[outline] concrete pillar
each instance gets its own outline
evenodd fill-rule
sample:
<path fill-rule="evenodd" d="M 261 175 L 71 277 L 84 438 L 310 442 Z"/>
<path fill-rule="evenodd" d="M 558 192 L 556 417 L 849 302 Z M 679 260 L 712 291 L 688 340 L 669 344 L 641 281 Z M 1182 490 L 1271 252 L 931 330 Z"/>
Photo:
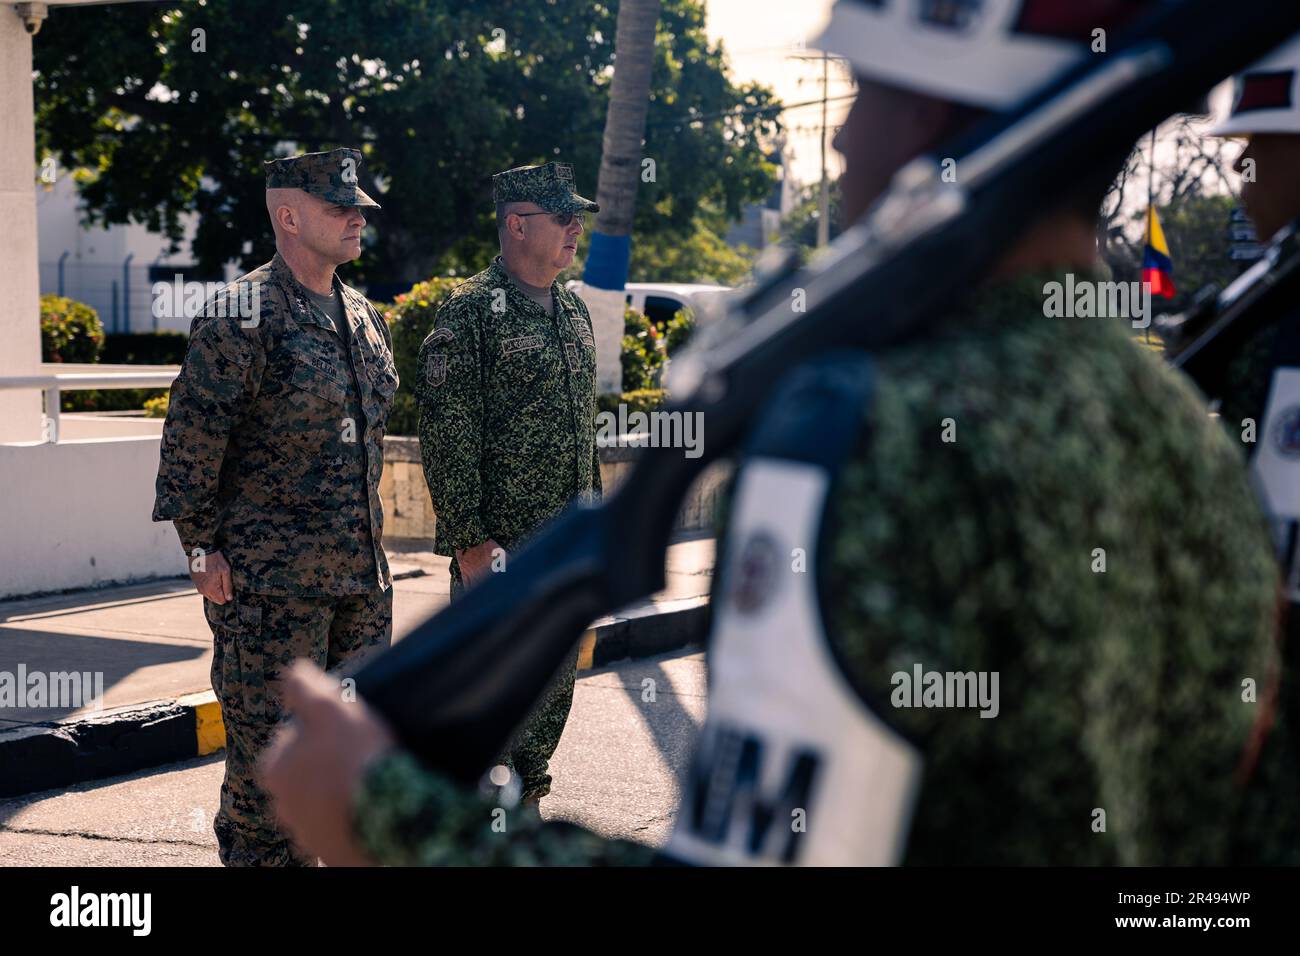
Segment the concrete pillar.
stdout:
<path fill-rule="evenodd" d="M 625 294 L 624 288 L 606 289 L 584 283 L 579 294 L 587 306 L 592 321 L 597 353 L 597 393 L 619 393 L 622 387 L 621 344 L 624 330 Z"/>
<path fill-rule="evenodd" d="M 32 71 L 32 40 L 10 3 L 0 3 L 0 376 L 40 374 L 39 285 L 35 195 L 36 179 Z M 0 390 L 0 443 L 41 439 L 41 393 Z"/>

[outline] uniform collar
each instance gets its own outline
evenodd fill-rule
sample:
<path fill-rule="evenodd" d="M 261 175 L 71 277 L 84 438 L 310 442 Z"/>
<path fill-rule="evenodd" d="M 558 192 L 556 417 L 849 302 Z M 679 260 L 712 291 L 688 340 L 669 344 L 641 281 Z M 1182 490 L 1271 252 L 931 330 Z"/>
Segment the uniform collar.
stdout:
<path fill-rule="evenodd" d="M 537 305 L 514 281 L 506 268 L 502 256 L 498 255 L 493 258 L 489 269 L 493 274 L 493 278 L 499 286 L 507 288 L 512 293 L 533 304 Z M 561 288 L 557 277 L 549 286 L 554 303 L 558 304 L 561 298 L 560 294 Z"/>
<path fill-rule="evenodd" d="M 272 279 L 281 284 L 287 295 L 293 319 L 300 324 L 315 325 L 340 335 L 331 319 L 316 308 L 308 296 L 305 288 L 296 278 L 278 250 L 270 264 Z M 347 288 L 335 271 L 333 278 L 333 289 L 340 296 L 344 306 L 344 315 L 354 331 L 358 323 L 354 319 L 355 308 L 346 292 Z"/>

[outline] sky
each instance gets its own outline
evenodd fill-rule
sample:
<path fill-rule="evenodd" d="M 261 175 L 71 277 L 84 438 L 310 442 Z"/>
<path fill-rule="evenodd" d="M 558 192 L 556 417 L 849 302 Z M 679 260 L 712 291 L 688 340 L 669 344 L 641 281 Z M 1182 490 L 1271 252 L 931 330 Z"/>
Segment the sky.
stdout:
<path fill-rule="evenodd" d="M 822 95 L 822 60 L 798 60 L 794 56 L 815 56 L 817 51 L 797 48 L 798 43 L 814 38 L 829 17 L 832 0 L 705 0 L 707 32 L 711 40 L 721 40 L 727 52 L 734 82 L 757 80 L 772 87 L 786 105 L 818 100 Z M 794 176 L 802 183 L 814 183 L 820 179 L 821 104 L 787 111 L 782 118 L 787 127 Z M 828 105 L 827 164 L 832 180 L 842 171 L 842 160 L 830 146 L 830 138 L 847 113 L 851 100 L 843 100 Z M 851 93 L 854 87 L 847 73 L 832 60 L 828 95 L 835 97 Z"/>

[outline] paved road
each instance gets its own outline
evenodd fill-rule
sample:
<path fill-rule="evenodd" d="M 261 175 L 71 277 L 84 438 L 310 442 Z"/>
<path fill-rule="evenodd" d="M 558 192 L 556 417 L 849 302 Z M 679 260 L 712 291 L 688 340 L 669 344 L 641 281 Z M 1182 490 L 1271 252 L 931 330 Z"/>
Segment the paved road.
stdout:
<path fill-rule="evenodd" d="M 543 817 L 571 819 L 602 834 L 661 846 L 670 832 L 677 795 L 677 777 L 704 715 L 706 695 L 705 664 L 701 653 L 680 653 L 621 664 L 589 673 L 577 682 L 574 710 L 553 763 L 553 793 L 542 802 Z M 0 801 L 0 865 L 112 866 L 116 865 L 219 866 L 211 825 L 223 769 L 222 755 L 214 756 L 80 786 Z"/>

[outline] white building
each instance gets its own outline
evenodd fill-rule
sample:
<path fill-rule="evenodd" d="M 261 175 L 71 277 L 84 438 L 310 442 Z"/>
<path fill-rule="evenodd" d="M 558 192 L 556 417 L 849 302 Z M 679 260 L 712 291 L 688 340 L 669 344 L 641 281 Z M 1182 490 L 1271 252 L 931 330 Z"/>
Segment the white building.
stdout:
<path fill-rule="evenodd" d="M 57 170 L 54 183 L 36 186 L 39 281 L 40 294 L 55 293 L 86 303 L 96 310 L 106 332 L 189 331 L 189 319 L 177 314 L 154 315 L 152 289 L 156 282 L 171 283 L 178 272 L 187 281 L 212 282 L 234 280 L 239 272 L 232 263 L 218 275 L 197 272 L 188 251 L 197 221 L 193 214 L 185 218 L 186 233 L 179 252 L 169 255 L 167 239 L 140 224 L 114 225 L 108 227 L 84 226 L 79 194 L 72 176 L 65 170 Z"/>

